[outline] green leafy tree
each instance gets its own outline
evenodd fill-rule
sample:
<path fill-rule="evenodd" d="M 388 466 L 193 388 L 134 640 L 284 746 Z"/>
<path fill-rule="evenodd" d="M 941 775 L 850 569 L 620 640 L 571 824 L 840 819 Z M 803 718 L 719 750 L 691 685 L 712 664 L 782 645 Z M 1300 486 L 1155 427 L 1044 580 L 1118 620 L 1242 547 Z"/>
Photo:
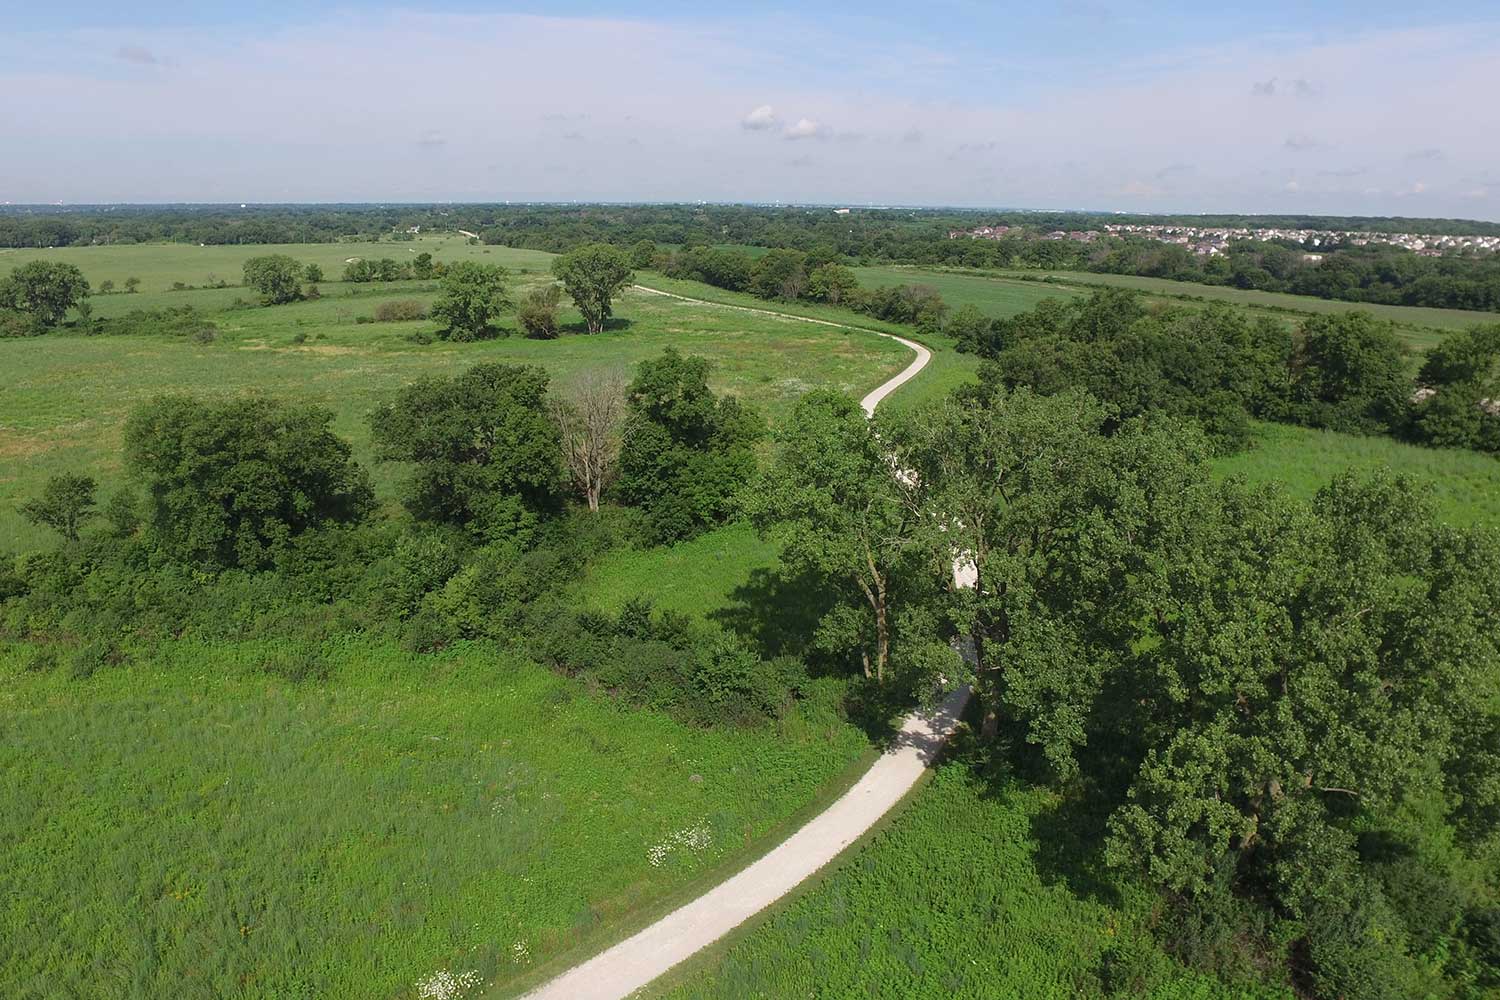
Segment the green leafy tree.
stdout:
<path fill-rule="evenodd" d="M 562 486 L 561 445 L 558 428 L 549 417 L 547 401 L 548 375 L 540 368 L 489 363 L 477 365 L 452 378 L 423 378 L 404 389 L 394 401 L 378 408 L 371 418 L 378 459 L 413 463 L 414 473 L 402 488 L 402 501 L 416 519 L 462 526 L 479 536 L 489 538 L 524 538 L 542 518 L 556 507 Z"/>
<path fill-rule="evenodd" d="M 1405 368 L 1405 348 L 1390 324 L 1361 311 L 1314 317 L 1303 324 L 1297 351 L 1292 361 L 1291 412 L 1298 423 L 1352 433 L 1385 433 L 1401 423 L 1412 387 Z"/>
<path fill-rule="evenodd" d="M 264 397 L 204 401 L 183 395 L 165 395 L 135 408 L 124 427 L 126 468 L 147 487 L 150 529 L 168 554 L 183 561 L 256 569 L 268 565 L 278 550 L 302 533 L 325 525 L 358 522 L 375 506 L 368 474 L 352 460 L 350 446 L 331 431 L 332 412 L 321 407 L 295 405 Z"/>
<path fill-rule="evenodd" d="M 778 542 L 784 567 L 794 573 L 815 575 L 841 589 L 851 589 L 860 596 L 871 628 L 855 630 L 864 676 L 886 681 L 890 658 L 893 602 L 901 569 L 910 572 L 923 520 L 913 483 L 895 472 L 888 456 L 857 402 L 833 390 L 812 390 L 797 403 L 785 425 L 776 433 L 776 455 L 770 468 L 745 495 L 746 511 L 761 534 Z M 834 610 L 832 617 L 847 617 L 845 606 Z M 829 620 L 822 631 L 830 632 L 834 623 Z"/>
<path fill-rule="evenodd" d="M 126 293 L 131 294 L 137 292 L 140 284 L 140 279 L 131 275 L 124 280 L 124 288 Z"/>
<path fill-rule="evenodd" d="M 640 362 L 627 401 L 628 414 L 620 459 L 619 494 L 625 502 L 644 509 L 659 540 L 682 539 L 723 522 L 734 509 L 734 499 L 756 470 L 753 443 L 764 433 L 760 416 L 742 406 L 732 397 L 716 397 L 707 385 L 708 361 L 667 349 L 660 358 Z"/>
<path fill-rule="evenodd" d="M 489 333 L 492 323 L 502 311 L 511 305 L 506 289 L 507 272 L 503 267 L 466 261 L 453 264 L 444 274 L 440 292 L 431 309 L 431 315 L 444 324 L 445 339 L 468 341 L 480 339 Z"/>
<path fill-rule="evenodd" d="M 20 512 L 31 523 L 55 530 L 70 542 L 78 540 L 80 527 L 94 514 L 96 484 L 92 477 L 73 474 L 61 474 L 48 477 L 41 496 L 20 505 Z"/>
<path fill-rule="evenodd" d="M 612 313 L 612 299 L 634 280 L 629 260 L 623 252 L 611 245 L 599 243 L 582 246 L 558 257 L 553 263 L 552 272 L 559 279 L 583 316 L 589 333 L 600 333 Z"/>
<path fill-rule="evenodd" d="M 316 283 L 325 281 L 325 273 L 321 265 L 314 263 L 308 263 L 303 269 L 303 280 L 309 283 Z"/>
<path fill-rule="evenodd" d="M 109 294 L 113 292 L 115 288 L 115 282 L 111 279 L 104 279 L 99 286 L 99 292 L 102 294 Z"/>
<path fill-rule="evenodd" d="M 756 295 L 763 298 L 793 301 L 801 297 L 807 289 L 808 277 L 805 254 L 799 251 L 786 249 L 772 249 L 753 264 L 751 287 Z"/>
<path fill-rule="evenodd" d="M 414 278 L 421 280 L 428 280 L 434 276 L 434 263 L 432 254 L 428 252 L 423 252 L 416 255 L 412 261 L 412 273 Z"/>
<path fill-rule="evenodd" d="M 638 269 L 648 269 L 653 266 L 657 252 L 657 246 L 653 241 L 644 239 L 634 244 L 631 248 L 629 256 L 631 267 Z"/>
<path fill-rule="evenodd" d="M 977 655 L 975 692 L 982 709 L 982 737 L 994 738 L 1005 705 L 1007 665 L 1030 643 L 1046 637 L 1060 660 L 1087 674 L 1092 668 L 1091 650 L 1110 647 L 1117 624 L 1105 611 L 1128 580 L 1129 566 L 1121 561 L 1126 539 L 1147 535 L 1155 518 L 1174 505 L 1174 491 L 1183 487 L 1186 454 L 1203 443 L 1187 434 L 1180 448 L 1133 424 L 1110 436 L 1104 432 L 1114 416 L 1108 407 L 1075 389 L 1047 397 L 988 383 L 955 394 L 933 411 L 895 425 L 889 437 L 897 467 L 912 470 L 932 513 L 929 538 L 940 558 L 965 562 L 976 578 L 976 587 L 958 592 L 956 613 L 974 640 Z"/>
<path fill-rule="evenodd" d="M 89 284 L 79 268 L 69 263 L 39 260 L 20 265 L 0 281 L 0 309 L 13 309 L 25 314 L 38 330 L 54 328 L 62 321 L 68 310 L 82 302 L 89 293 Z"/>
<path fill-rule="evenodd" d="M 813 300 L 837 304 L 844 302 L 859 286 L 858 279 L 852 270 L 845 266 L 834 263 L 828 263 L 816 268 L 809 274 L 806 289 L 806 296 Z"/>
<path fill-rule="evenodd" d="M 300 299 L 302 294 L 302 285 L 305 269 L 292 257 L 280 253 L 249 258 L 243 265 L 244 284 L 258 292 L 264 305 L 282 304 Z"/>
<path fill-rule="evenodd" d="M 1500 453 L 1500 326 L 1486 326 L 1452 334 L 1428 352 L 1417 378 L 1419 388 L 1412 398 L 1411 434 L 1421 442 L 1444 447 L 1463 447 Z"/>

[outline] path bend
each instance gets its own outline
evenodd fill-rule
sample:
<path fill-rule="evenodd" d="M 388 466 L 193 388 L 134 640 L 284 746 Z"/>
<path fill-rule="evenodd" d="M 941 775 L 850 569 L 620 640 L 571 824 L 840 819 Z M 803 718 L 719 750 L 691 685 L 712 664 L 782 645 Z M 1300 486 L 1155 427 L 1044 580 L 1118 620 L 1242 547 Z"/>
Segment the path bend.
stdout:
<path fill-rule="evenodd" d="M 970 694 L 968 685 L 951 692 L 936 708 L 915 711 L 905 719 L 895 740 L 849 791 L 773 849 L 715 887 L 634 934 L 523 996 L 523 1000 L 619 1000 L 630 996 L 778 900 L 834 860 L 902 800 L 936 758 L 962 714 Z M 635 284 L 636 290 L 698 304 L 780 317 L 888 337 L 915 351 L 917 357 L 905 369 L 864 396 L 860 403 L 869 417 L 880 402 L 923 370 L 932 357 L 929 349 L 911 340 L 872 329 L 745 306 L 725 305 Z"/>

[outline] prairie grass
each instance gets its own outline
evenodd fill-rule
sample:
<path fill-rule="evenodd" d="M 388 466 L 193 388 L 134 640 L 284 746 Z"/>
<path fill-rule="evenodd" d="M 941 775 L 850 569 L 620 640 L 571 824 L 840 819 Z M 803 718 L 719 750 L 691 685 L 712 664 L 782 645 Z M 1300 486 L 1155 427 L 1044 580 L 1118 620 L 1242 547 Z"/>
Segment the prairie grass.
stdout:
<path fill-rule="evenodd" d="M 688 728 L 656 713 L 628 709 L 492 646 L 474 643 L 421 659 L 373 641 L 346 636 L 323 644 L 333 674 L 327 683 L 298 685 L 266 675 L 258 664 L 283 652 L 272 642 L 209 646 L 184 638 L 147 663 L 105 670 L 84 681 L 23 670 L 28 650 L 0 647 L 0 979 L 9 997 L 73 996 L 214 998 L 412 996 L 416 982 L 442 972 L 503 986 L 561 951 L 578 947 L 712 867 L 761 847 L 770 832 L 864 752 L 864 738 L 832 712 L 833 681 L 777 724 L 749 730 Z"/>

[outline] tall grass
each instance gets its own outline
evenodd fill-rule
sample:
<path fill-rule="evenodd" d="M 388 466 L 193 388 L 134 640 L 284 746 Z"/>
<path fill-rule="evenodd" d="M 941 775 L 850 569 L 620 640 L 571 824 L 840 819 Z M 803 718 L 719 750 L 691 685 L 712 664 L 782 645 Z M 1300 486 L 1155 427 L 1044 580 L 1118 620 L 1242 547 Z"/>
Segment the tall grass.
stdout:
<path fill-rule="evenodd" d="M 324 643 L 335 676 L 327 683 L 299 685 L 265 675 L 257 664 L 283 653 L 274 642 L 207 646 L 184 638 L 148 664 L 104 670 L 85 681 L 25 672 L 23 649 L 0 649 L 0 942 L 0 985 L 12 997 L 410 997 L 418 982 L 442 970 L 503 984 L 752 845 L 863 752 L 863 737 L 832 714 L 827 696 L 806 703 L 780 724 L 749 730 L 700 730 L 651 712 L 632 711 L 488 645 L 468 645 L 425 659 L 354 637 Z M 707 833 L 652 864 L 651 850 L 685 828 Z"/>

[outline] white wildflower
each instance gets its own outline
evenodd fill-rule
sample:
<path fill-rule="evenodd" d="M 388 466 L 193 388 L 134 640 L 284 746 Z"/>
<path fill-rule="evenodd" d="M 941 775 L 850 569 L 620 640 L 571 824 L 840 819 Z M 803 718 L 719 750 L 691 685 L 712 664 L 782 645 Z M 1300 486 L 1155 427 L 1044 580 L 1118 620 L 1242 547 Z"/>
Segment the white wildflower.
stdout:
<path fill-rule="evenodd" d="M 440 970 L 414 984 L 419 1000 L 457 1000 L 481 983 L 477 972 L 469 971 L 456 976 L 447 970 Z"/>
<path fill-rule="evenodd" d="M 647 853 L 648 861 L 652 867 L 660 867 L 674 851 L 683 850 L 694 852 L 702 851 L 710 845 L 712 837 L 710 828 L 705 822 L 695 826 L 676 831 L 659 843 L 648 849 Z"/>

